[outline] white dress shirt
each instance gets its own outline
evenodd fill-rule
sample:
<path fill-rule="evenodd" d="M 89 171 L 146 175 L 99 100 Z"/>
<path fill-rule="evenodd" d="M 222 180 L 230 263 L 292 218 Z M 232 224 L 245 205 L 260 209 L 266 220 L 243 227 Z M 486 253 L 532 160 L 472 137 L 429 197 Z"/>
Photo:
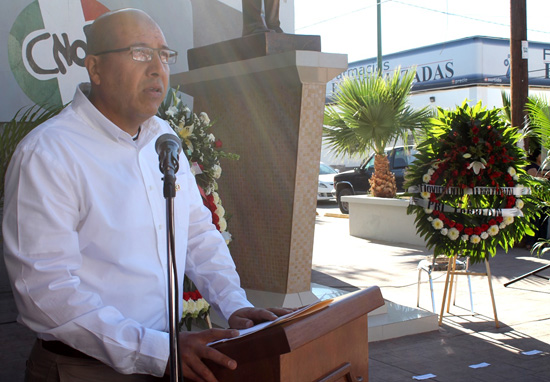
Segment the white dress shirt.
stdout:
<path fill-rule="evenodd" d="M 6 177 L 3 229 L 5 259 L 19 313 L 19 321 L 34 331 L 44 340 L 59 340 L 111 366 L 121 373 L 142 373 L 160 376 L 164 373 L 169 354 L 167 278 L 166 209 L 158 157 L 154 147 L 157 136 L 172 131 L 166 122 L 154 116 L 142 124 L 139 139 L 133 141 L 131 136 L 112 123 L 91 104 L 85 94 L 89 91 L 89 84 L 81 84 L 77 90 L 73 102 L 58 115 L 35 129 L 25 137 L 14 153 Z M 173 202 L 180 301 L 182 297 L 184 270 L 195 283 L 203 296 L 227 319 L 237 309 L 253 306 L 247 301 L 224 239 L 211 223 L 211 214 L 204 206 L 186 159 L 182 153 L 177 178 L 177 192 Z"/>

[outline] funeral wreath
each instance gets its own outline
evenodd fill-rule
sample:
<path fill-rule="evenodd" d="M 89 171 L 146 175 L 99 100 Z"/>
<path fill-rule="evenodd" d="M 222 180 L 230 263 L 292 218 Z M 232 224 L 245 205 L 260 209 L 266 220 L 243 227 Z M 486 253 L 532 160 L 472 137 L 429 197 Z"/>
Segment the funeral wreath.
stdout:
<path fill-rule="evenodd" d="M 439 107 L 437 117 L 433 118 L 425 140 L 417 146 L 416 161 L 409 166 L 406 177 L 406 187 L 411 198 L 407 213 L 416 215 L 415 221 L 418 234 L 425 238 L 427 247 L 434 249 L 434 255 L 468 255 L 473 263 L 481 261 L 489 256 L 494 256 L 499 246 L 506 250 L 521 240 L 525 234 L 533 235 L 533 218 L 536 214 L 536 204 L 531 197 L 528 180 L 523 168 L 526 164 L 524 151 L 517 144 L 521 137 L 520 133 L 506 122 L 499 109 L 488 110 L 479 103 L 471 108 L 466 102 L 454 110 L 447 111 Z"/>

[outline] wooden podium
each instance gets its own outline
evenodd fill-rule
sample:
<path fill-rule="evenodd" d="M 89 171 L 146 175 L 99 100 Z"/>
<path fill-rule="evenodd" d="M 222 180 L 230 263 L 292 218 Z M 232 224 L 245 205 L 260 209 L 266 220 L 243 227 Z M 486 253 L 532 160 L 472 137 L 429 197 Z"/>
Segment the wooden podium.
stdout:
<path fill-rule="evenodd" d="M 318 381 L 329 382 L 355 382 L 368 380 L 368 313 L 385 303 L 377 286 L 336 298 L 330 305 L 310 315 L 269 327 L 248 335 L 212 346 L 236 360 L 238 364 L 237 370 L 232 371 L 210 362 L 206 363 L 220 382 L 255 381 L 269 382 L 273 381 L 300 382 Z"/>

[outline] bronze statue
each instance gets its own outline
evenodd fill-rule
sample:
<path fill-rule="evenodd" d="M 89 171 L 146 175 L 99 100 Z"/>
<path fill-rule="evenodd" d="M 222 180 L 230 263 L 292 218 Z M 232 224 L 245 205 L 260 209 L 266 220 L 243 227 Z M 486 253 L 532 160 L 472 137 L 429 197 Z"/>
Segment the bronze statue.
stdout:
<path fill-rule="evenodd" d="M 280 28 L 279 11 L 279 0 L 263 0 L 265 11 L 265 22 L 261 15 L 262 5 L 262 0 L 242 0 L 243 28 L 242 36 L 246 36 L 259 33 L 271 32 L 282 33 L 284 31 Z"/>

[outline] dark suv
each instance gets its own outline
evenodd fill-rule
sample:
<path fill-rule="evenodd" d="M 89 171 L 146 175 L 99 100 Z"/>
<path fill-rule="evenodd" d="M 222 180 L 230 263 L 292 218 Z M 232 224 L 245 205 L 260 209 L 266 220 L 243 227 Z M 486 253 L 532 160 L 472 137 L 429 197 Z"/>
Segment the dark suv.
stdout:
<path fill-rule="evenodd" d="M 334 176 L 334 184 L 338 205 L 342 213 L 349 214 L 348 203 L 340 201 L 342 196 L 362 194 L 367 194 L 370 188 L 369 180 L 374 171 L 374 153 L 357 168 L 353 170 L 340 173 Z M 393 148 L 385 150 L 389 160 L 390 171 L 395 174 L 396 184 L 398 192 L 403 192 L 404 174 L 408 165 L 414 161 L 416 151 L 413 146 L 409 146 L 407 150 L 402 146 Z"/>

